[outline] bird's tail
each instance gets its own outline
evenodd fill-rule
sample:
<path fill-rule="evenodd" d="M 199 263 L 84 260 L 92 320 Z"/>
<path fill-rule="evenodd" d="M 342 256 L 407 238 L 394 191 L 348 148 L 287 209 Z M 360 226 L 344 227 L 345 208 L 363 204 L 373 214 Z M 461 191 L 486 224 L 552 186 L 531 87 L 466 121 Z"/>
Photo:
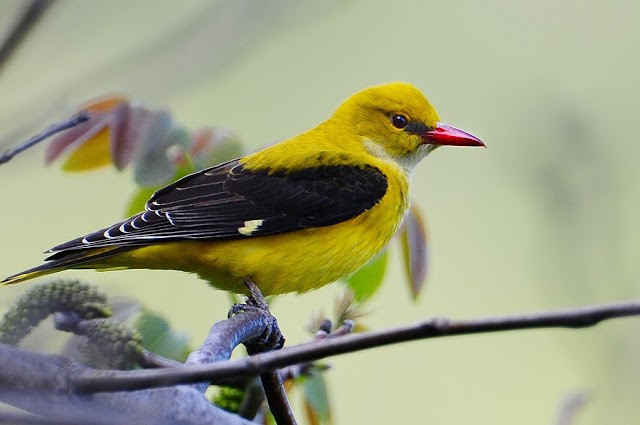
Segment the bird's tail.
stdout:
<path fill-rule="evenodd" d="M 58 252 L 45 259 L 45 263 L 13 275 L 6 278 L 0 282 L 5 285 L 18 283 L 38 277 L 54 273 L 71 268 L 108 268 L 109 266 L 105 264 L 100 264 L 102 259 L 113 256 L 125 250 L 123 247 L 106 247 L 105 248 L 74 250 L 65 250 Z"/>

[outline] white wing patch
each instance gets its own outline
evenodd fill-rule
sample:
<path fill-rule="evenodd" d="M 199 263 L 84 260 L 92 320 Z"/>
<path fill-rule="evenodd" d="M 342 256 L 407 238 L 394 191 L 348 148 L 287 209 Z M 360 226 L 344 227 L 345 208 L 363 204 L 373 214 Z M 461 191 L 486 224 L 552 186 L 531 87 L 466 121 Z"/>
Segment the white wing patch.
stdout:
<path fill-rule="evenodd" d="M 238 232 L 242 235 L 246 236 L 250 236 L 263 224 L 264 220 L 262 219 L 255 219 L 257 220 L 252 220 L 244 221 L 244 226 L 239 228 L 238 227 Z"/>

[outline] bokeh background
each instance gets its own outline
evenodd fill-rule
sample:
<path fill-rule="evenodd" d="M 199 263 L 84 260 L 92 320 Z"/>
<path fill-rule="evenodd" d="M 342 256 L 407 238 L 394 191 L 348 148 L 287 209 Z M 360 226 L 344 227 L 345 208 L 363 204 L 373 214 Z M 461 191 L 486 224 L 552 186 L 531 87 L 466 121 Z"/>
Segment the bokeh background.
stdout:
<path fill-rule="evenodd" d="M 81 101 L 108 92 L 122 92 L 153 107 L 164 106 L 190 129 L 213 124 L 229 128 L 254 148 L 284 139 L 319 123 L 350 93 L 370 85 L 393 80 L 409 80 L 425 92 L 446 122 L 475 133 L 487 143 L 488 149 L 441 149 L 419 166 L 413 177 L 413 198 L 426 214 L 430 236 L 430 281 L 418 302 L 411 302 L 395 248 L 385 285 L 372 301 L 365 322 L 370 328 L 382 328 L 437 316 L 467 318 L 559 308 L 632 299 L 637 296 L 640 184 L 638 131 L 640 56 L 640 3 L 626 0 L 513 2 L 501 0 L 474 1 L 290 0 L 182 1 L 148 0 L 135 2 L 62 0 L 56 3 L 0 72 L 0 147 L 10 147 L 71 112 Z M 558 424 L 558 409 L 571 394 L 586 393 L 588 400 L 575 419 L 575 424 L 636 423 L 640 413 L 638 319 L 625 319 L 582 330 L 541 330 L 450 338 L 411 343 L 335 357 L 328 378 L 336 424 L 431 423 Z M 56 166 L 44 167 L 41 147 L 0 166 L 0 273 L 4 276 L 40 263 L 44 249 L 119 219 L 134 188 L 130 174 L 107 169 L 80 175 L 64 174 Z M 189 275 L 173 272 L 110 272 L 77 271 L 64 274 L 93 282 L 112 295 L 126 295 L 143 300 L 147 307 L 163 313 L 196 344 L 205 336 L 212 322 L 226 315 L 228 298 Z M 306 340 L 304 327 L 313 311 L 330 314 L 342 288 L 333 286 L 302 296 L 283 296 L 273 307 L 290 344 Z M 0 1 L 0 31 L 6 30 L 25 1 Z M 2 288 L 1 310 L 27 289 L 29 284 Z"/>

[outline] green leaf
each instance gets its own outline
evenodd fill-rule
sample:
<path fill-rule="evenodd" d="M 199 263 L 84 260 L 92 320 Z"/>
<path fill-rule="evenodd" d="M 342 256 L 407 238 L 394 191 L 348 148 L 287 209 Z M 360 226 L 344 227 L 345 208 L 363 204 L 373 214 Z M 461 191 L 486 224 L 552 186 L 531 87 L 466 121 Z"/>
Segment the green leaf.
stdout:
<path fill-rule="evenodd" d="M 154 188 L 143 188 L 138 189 L 134 194 L 128 204 L 125 217 L 129 217 L 138 213 L 144 211 L 145 205 L 156 189 Z"/>
<path fill-rule="evenodd" d="M 156 187 L 139 187 L 130 200 L 127 207 L 125 217 L 129 217 L 138 213 L 144 211 L 146 203 L 151 197 L 155 191 L 165 186 L 164 184 Z M 191 163 L 189 163 L 176 169 L 176 174 L 174 178 L 166 182 L 167 184 L 183 177 L 195 171 Z"/>
<path fill-rule="evenodd" d="M 241 142 L 228 130 L 221 128 L 205 128 L 200 130 L 193 135 L 195 152 L 191 153 L 193 162 L 196 169 L 203 169 L 243 156 L 245 151 Z M 196 149 L 201 146 L 203 148 Z"/>
<path fill-rule="evenodd" d="M 143 341 L 143 345 L 147 350 L 164 357 L 182 362 L 184 362 L 190 351 L 187 341 L 187 336 L 183 333 L 179 333 L 171 329 L 170 325 L 164 318 L 157 314 L 146 311 L 139 317 L 134 326 L 142 336 Z"/>
<path fill-rule="evenodd" d="M 368 263 L 355 273 L 345 280 L 353 292 L 355 301 L 361 302 L 373 296 L 380 286 L 383 280 L 387 264 L 387 250 L 385 249 L 372 258 Z"/>
<path fill-rule="evenodd" d="M 220 387 L 218 392 L 212 401 L 217 406 L 225 410 L 233 413 L 237 413 L 247 392 L 243 389 L 228 387 Z"/>
<path fill-rule="evenodd" d="M 311 375 L 303 381 L 304 401 L 305 412 L 307 413 L 307 422 L 310 424 L 331 424 L 331 409 L 326 384 L 320 369 L 313 368 Z"/>
<path fill-rule="evenodd" d="M 175 175 L 176 165 L 172 161 L 168 152 L 177 148 L 187 151 L 191 142 L 189 136 L 185 130 L 179 127 L 174 127 L 172 117 L 167 111 L 157 110 L 149 113 L 145 122 L 144 130 L 141 135 L 133 168 L 134 180 L 141 187 L 153 187 L 164 184 Z"/>

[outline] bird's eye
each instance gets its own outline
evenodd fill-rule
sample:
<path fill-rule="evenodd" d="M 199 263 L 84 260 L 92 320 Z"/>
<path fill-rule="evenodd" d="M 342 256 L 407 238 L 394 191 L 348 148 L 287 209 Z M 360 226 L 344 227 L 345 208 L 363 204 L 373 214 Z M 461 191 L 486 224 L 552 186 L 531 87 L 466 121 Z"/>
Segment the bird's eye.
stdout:
<path fill-rule="evenodd" d="M 400 114 L 392 114 L 390 118 L 390 121 L 393 126 L 394 127 L 398 129 L 403 129 L 409 124 L 409 120 L 406 115 Z"/>

